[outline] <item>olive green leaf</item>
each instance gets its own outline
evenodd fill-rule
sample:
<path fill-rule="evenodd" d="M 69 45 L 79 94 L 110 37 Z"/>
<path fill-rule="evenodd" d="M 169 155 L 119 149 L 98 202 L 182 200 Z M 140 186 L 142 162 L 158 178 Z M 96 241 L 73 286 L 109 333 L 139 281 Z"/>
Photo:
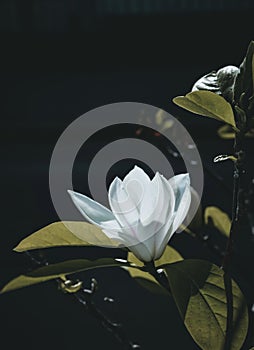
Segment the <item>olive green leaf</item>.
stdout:
<path fill-rule="evenodd" d="M 199 90 L 201 91 L 195 91 L 191 92 L 184 96 L 179 96 L 174 98 L 173 102 L 179 106 L 187 110 L 196 114 L 213 118 L 217 120 L 225 122 L 230 125 L 236 130 L 236 127 L 234 118 L 234 114 L 230 104 L 221 96 L 209 91 L 205 91 Z"/>
<path fill-rule="evenodd" d="M 129 266 L 130 264 L 126 262 L 122 262 L 109 258 L 105 258 L 101 259 L 95 260 L 80 259 L 70 260 L 62 262 L 41 267 L 26 274 L 18 276 L 5 285 L 1 291 L 3 293 L 29 286 L 48 281 L 54 279 L 58 278 L 62 278 L 63 276 L 84 271 L 90 269 L 106 267 L 114 267 Z"/>
<path fill-rule="evenodd" d="M 204 350 L 223 350 L 226 336 L 227 318 L 227 300 L 224 282 L 224 271 L 210 262 L 202 260 L 187 259 L 182 261 L 171 264 L 164 267 L 167 275 L 171 291 L 182 318 L 186 327 L 197 344 Z M 240 350 L 247 334 L 248 324 L 248 310 L 243 295 L 236 283 L 232 280 L 233 310 L 233 333 L 231 341 L 230 350 Z"/>
<path fill-rule="evenodd" d="M 146 272 L 141 269 L 130 267 L 124 267 L 125 270 L 129 272 L 130 276 L 137 282 L 145 288 L 149 290 L 154 293 L 169 294 L 155 279 L 152 275 Z M 172 247 L 168 245 L 165 250 L 161 258 L 155 261 L 155 266 L 159 268 L 162 264 L 163 265 L 183 260 L 182 256 Z M 142 267 L 145 265 L 132 253 L 128 253 L 128 262 L 136 265 L 137 266 Z"/>
<path fill-rule="evenodd" d="M 89 223 L 83 222 L 77 222 L 66 221 L 64 222 L 56 222 L 49 225 L 39 230 L 25 238 L 13 249 L 17 252 L 22 252 L 28 250 L 38 249 L 62 246 L 89 246 L 91 245 L 107 247 L 117 247 L 118 243 L 115 242 L 109 238 L 103 233 L 101 229 L 96 226 Z"/>
<path fill-rule="evenodd" d="M 231 225 L 231 221 L 228 215 L 220 209 L 217 207 L 213 206 L 209 206 L 208 208 L 207 206 L 204 212 L 204 221 L 206 225 L 210 222 L 211 222 L 216 229 L 221 233 L 226 236 L 229 237 L 230 229 Z"/>

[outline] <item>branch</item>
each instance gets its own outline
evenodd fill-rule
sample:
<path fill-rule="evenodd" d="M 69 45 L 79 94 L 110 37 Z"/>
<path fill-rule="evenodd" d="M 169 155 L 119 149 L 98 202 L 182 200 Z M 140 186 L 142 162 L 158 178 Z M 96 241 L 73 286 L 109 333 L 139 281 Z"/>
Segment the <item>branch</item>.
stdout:
<path fill-rule="evenodd" d="M 227 305 L 227 318 L 226 337 L 224 349 L 227 350 L 231 349 L 231 344 L 233 332 L 233 298 L 232 289 L 231 270 L 231 266 L 233 251 L 234 240 L 239 226 L 239 222 L 243 211 L 243 188 L 242 184 L 243 182 L 242 178 L 244 173 L 243 164 L 244 153 L 242 149 L 242 145 L 244 136 L 244 132 L 238 132 L 235 137 L 234 149 L 236 160 L 234 164 L 234 172 L 233 176 L 234 180 L 233 185 L 233 192 L 232 215 L 231 228 L 227 244 L 226 251 L 223 262 L 222 267 L 225 271 L 224 278 L 224 282 L 226 291 Z"/>
<path fill-rule="evenodd" d="M 121 324 L 111 321 L 95 304 L 92 299 L 92 297 L 97 289 L 97 283 L 95 279 L 91 279 L 91 285 L 90 289 L 84 289 L 82 286 L 82 282 L 75 282 L 69 279 L 55 278 L 60 290 L 74 297 L 81 305 L 85 307 L 85 310 L 91 314 L 101 325 L 105 329 L 112 334 L 119 343 L 121 343 L 123 350 L 136 349 L 141 349 L 140 345 L 133 342 L 128 338 Z M 40 266 L 45 266 L 49 264 L 45 259 L 39 259 L 30 252 L 26 251 L 26 255 L 30 258 L 35 265 Z M 105 297 L 104 300 L 108 300 L 113 301 L 112 299 Z"/>

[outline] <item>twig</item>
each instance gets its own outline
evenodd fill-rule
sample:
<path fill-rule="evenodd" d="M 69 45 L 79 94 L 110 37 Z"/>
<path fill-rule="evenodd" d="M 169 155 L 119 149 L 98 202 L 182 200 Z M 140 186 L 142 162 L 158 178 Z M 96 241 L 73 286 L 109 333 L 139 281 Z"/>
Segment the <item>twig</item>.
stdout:
<path fill-rule="evenodd" d="M 61 290 L 67 293 L 75 298 L 85 309 L 90 314 L 100 323 L 102 327 L 111 333 L 118 341 L 122 346 L 122 348 L 127 350 L 132 349 L 141 349 L 140 345 L 133 342 L 128 338 L 121 324 L 111 321 L 95 304 L 92 299 L 92 297 L 96 290 L 97 284 L 96 280 L 94 279 L 91 280 L 91 288 L 89 289 L 80 288 L 74 289 L 77 283 L 69 279 L 65 280 L 62 278 L 56 278 L 56 281 Z M 33 255 L 30 251 L 25 251 L 26 255 L 32 260 L 32 262 L 38 266 L 45 266 L 49 263 L 44 259 L 39 259 Z M 104 298 L 104 300 L 113 300 L 108 298 Z M 82 287 L 82 282 L 79 286 Z M 73 287 L 74 292 L 71 291 Z"/>

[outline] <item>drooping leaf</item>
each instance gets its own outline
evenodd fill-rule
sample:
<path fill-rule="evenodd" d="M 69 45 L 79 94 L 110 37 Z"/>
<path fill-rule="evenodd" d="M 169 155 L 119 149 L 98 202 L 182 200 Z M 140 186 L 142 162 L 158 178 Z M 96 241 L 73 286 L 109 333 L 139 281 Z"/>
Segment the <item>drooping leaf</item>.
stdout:
<path fill-rule="evenodd" d="M 226 337 L 227 317 L 227 300 L 224 282 L 224 274 L 223 270 L 207 261 L 187 259 L 182 261 L 165 266 L 165 268 L 172 294 L 180 313 L 186 327 L 197 344 L 204 350 L 223 350 Z M 248 310 L 243 295 L 236 283 L 232 280 L 233 308 L 233 334 L 232 336 L 230 350 L 240 350 L 247 334 L 248 324 Z"/>
<path fill-rule="evenodd" d="M 231 222 L 230 218 L 227 214 L 217 207 L 213 206 L 210 206 L 205 209 L 204 216 L 204 221 L 206 225 L 211 221 L 213 225 L 219 232 L 228 237 L 230 232 Z"/>
<path fill-rule="evenodd" d="M 236 127 L 234 118 L 234 114 L 230 104 L 223 97 L 218 95 L 215 93 L 208 91 L 193 91 L 184 96 L 179 96 L 174 98 L 173 102 L 179 106 L 187 110 L 196 114 L 213 118 L 217 120 L 222 121 L 230 125 L 236 130 Z"/>
<path fill-rule="evenodd" d="M 80 259 L 70 260 L 59 263 L 49 265 L 41 267 L 26 274 L 18 276 L 5 285 L 1 291 L 3 293 L 44 282 L 61 277 L 67 275 L 84 271 L 90 269 L 106 267 L 115 267 L 130 266 L 126 261 L 126 263 L 117 261 L 113 259 L 107 258 L 95 260 Z"/>
<path fill-rule="evenodd" d="M 124 269 L 128 271 L 131 277 L 137 282 L 145 288 L 150 290 L 151 292 L 156 293 L 168 294 L 168 292 L 163 288 L 159 284 L 151 274 L 140 269 L 135 268 L 131 267 L 124 267 Z M 159 260 L 155 261 L 155 266 L 159 268 L 162 265 L 169 264 L 174 262 L 183 260 L 182 256 L 171 246 L 167 246 L 162 256 Z M 132 263 L 143 268 L 144 264 L 132 253 L 128 253 L 128 262 Z"/>
<path fill-rule="evenodd" d="M 117 243 L 110 239 L 103 233 L 101 229 L 96 226 L 89 223 L 83 222 L 72 222 L 67 221 L 63 222 L 56 222 L 49 225 L 39 230 L 25 238 L 13 249 L 17 252 L 22 252 L 28 250 L 38 249 L 62 246 L 89 246 L 91 245 L 109 247 L 116 247 L 119 245 Z"/>

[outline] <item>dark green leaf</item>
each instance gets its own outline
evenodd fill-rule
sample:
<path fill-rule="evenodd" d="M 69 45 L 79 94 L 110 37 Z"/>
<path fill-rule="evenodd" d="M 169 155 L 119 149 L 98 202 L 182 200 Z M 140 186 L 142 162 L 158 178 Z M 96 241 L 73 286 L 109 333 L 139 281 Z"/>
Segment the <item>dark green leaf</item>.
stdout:
<path fill-rule="evenodd" d="M 224 272 L 218 267 L 207 261 L 187 259 L 170 265 L 165 267 L 172 294 L 186 327 L 198 345 L 204 350 L 223 350 L 226 336 L 227 314 L 227 301 L 224 283 Z M 248 312 L 244 298 L 239 288 L 236 283 L 232 280 L 233 308 L 233 335 L 230 350 L 240 350 L 243 343 L 246 337 L 248 326 Z"/>
<path fill-rule="evenodd" d="M 17 252 L 22 252 L 28 250 L 38 249 L 62 246 L 89 246 L 91 245 L 109 247 L 116 247 L 119 245 L 117 243 L 110 239 L 103 233 L 101 229 L 96 226 L 89 223 L 83 222 L 70 222 L 66 221 L 64 222 L 56 222 L 49 225 L 41 229 L 30 235 L 21 241 L 14 249 Z"/>
<path fill-rule="evenodd" d="M 253 89 L 254 81 L 253 59 L 254 51 L 254 41 L 252 41 L 249 45 L 247 51 L 246 56 L 243 61 L 239 68 L 240 68 L 240 72 L 236 78 L 235 85 L 234 94 L 235 100 L 240 107 L 244 110 L 246 111 L 248 107 L 248 99 L 252 97 L 253 95 L 254 87 Z"/>
<path fill-rule="evenodd" d="M 184 96 L 179 96 L 174 98 L 173 101 L 175 103 L 179 106 L 183 108 L 196 114 L 213 118 L 217 120 L 225 122 L 235 128 L 236 128 L 235 123 L 233 111 L 230 104 L 221 96 L 209 91 L 195 91 L 191 92 Z"/>

